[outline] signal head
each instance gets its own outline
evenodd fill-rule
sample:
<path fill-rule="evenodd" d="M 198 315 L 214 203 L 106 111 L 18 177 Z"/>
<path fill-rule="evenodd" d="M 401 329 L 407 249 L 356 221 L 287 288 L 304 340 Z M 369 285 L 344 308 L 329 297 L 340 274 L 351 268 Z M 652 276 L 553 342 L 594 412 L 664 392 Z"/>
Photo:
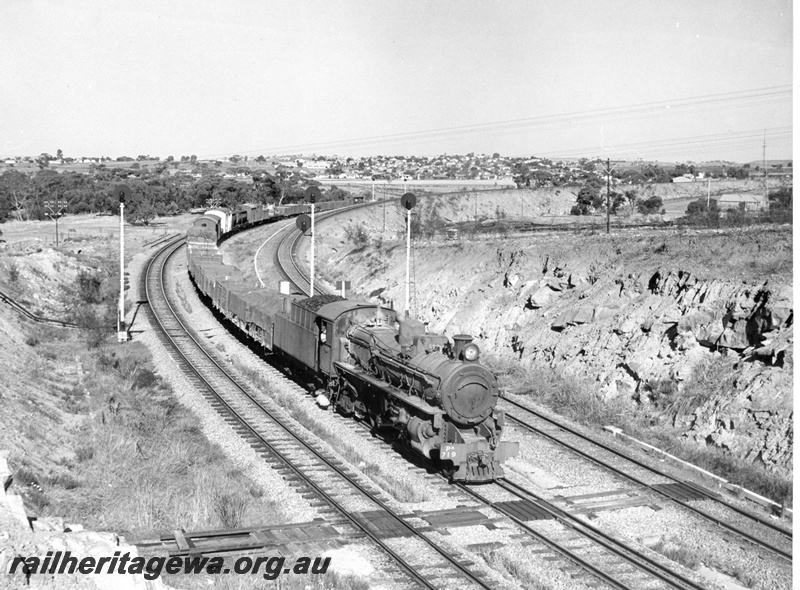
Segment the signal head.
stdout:
<path fill-rule="evenodd" d="M 310 203 L 315 203 L 317 199 L 321 199 L 321 192 L 319 188 L 315 186 L 310 186 L 305 190 L 305 194 L 308 199 Z"/>
<path fill-rule="evenodd" d="M 119 202 L 124 204 L 126 200 L 130 197 L 131 191 L 130 187 L 125 184 L 119 184 L 114 187 L 114 195 L 119 197 Z"/>
<path fill-rule="evenodd" d="M 414 194 L 409 192 L 404 194 L 401 198 L 401 202 L 402 206 L 408 210 L 411 210 L 415 206 L 416 202 L 416 198 Z"/>
<path fill-rule="evenodd" d="M 299 230 L 304 233 L 310 228 L 311 224 L 311 220 L 309 215 L 305 214 L 302 214 L 296 218 L 296 225 Z"/>

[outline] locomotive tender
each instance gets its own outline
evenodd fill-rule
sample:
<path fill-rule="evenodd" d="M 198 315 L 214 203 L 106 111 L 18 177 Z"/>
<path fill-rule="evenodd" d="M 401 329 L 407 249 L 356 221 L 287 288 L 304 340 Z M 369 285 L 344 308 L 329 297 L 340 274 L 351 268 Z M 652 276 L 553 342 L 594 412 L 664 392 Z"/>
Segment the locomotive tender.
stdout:
<path fill-rule="evenodd" d="M 423 323 L 413 319 L 399 317 L 395 311 L 368 302 L 350 301 L 334 295 L 303 296 L 274 293 L 246 284 L 237 268 L 224 264 L 215 247 L 218 240 L 232 231 L 290 213 L 261 210 L 246 206 L 239 210 L 208 210 L 187 232 L 189 272 L 198 290 L 235 326 L 277 357 L 298 370 L 317 388 L 321 404 L 330 403 L 339 412 L 366 420 L 375 429 L 393 429 L 399 440 L 420 454 L 439 463 L 452 480 L 470 482 L 490 481 L 504 476 L 502 462 L 518 453 L 518 443 L 501 440 L 505 424 L 504 413 L 496 408 L 499 392 L 496 377 L 479 363 L 480 350 L 469 335 L 457 335 L 452 342 L 444 335 L 427 334 Z"/>

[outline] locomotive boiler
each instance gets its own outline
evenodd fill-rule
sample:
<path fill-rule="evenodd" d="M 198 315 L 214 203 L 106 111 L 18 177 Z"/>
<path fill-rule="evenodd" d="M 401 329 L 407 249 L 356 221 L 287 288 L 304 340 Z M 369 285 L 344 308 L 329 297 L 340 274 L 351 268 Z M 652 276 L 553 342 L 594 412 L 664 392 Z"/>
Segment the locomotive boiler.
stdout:
<path fill-rule="evenodd" d="M 481 351 L 468 335 L 454 336 L 452 344 L 446 336 L 427 334 L 423 323 L 412 319 L 399 319 L 397 328 L 382 320 L 379 310 L 373 324 L 351 325 L 346 334 L 349 361 L 334 362 L 335 376 L 330 382 L 329 395 L 339 411 L 364 416 L 376 428 L 393 428 L 401 439 L 417 452 L 440 463 L 452 479 L 466 482 L 489 481 L 503 476 L 502 462 L 518 453 L 518 443 L 503 441 L 504 413 L 496 408 L 499 392 L 496 377 L 478 362 Z"/>

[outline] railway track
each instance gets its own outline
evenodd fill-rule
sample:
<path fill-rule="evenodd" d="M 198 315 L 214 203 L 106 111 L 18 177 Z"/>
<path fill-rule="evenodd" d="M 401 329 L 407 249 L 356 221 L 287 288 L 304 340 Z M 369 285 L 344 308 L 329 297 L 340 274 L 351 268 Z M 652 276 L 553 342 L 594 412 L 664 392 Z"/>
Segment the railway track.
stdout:
<path fill-rule="evenodd" d="M 600 529 L 561 509 L 529 490 L 507 480 L 499 480 L 493 485 L 508 494 L 509 500 L 495 500 L 488 498 L 483 489 L 473 489 L 461 484 L 456 484 L 465 494 L 501 513 L 543 546 L 542 552 L 554 553 L 610 587 L 620 590 L 644 587 L 665 587 L 683 590 L 701 590 L 703 586 L 662 564 L 640 551 L 626 544 Z M 546 535 L 535 529 L 529 521 L 553 520 L 561 526 L 562 539 L 554 540 L 554 534 Z"/>
<path fill-rule="evenodd" d="M 503 395 L 502 402 L 514 408 L 516 413 L 506 413 L 508 418 L 524 429 L 566 448 L 622 478 L 687 510 L 716 526 L 787 561 L 792 562 L 792 555 L 789 550 L 776 546 L 763 538 L 768 530 L 791 544 L 792 532 L 727 502 L 720 496 L 698 485 L 681 480 L 634 457 L 547 416 Z M 763 537 L 738 527 L 691 504 L 688 498 L 705 500 L 717 503 L 729 511 L 750 520 Z M 558 436 L 527 421 L 519 412 L 527 413 L 537 420 L 557 429 L 564 436 Z M 632 474 L 632 468 L 669 480 L 668 484 L 652 483 L 645 480 L 646 475 L 639 476 Z M 620 460 L 627 465 L 627 470 L 611 461 Z M 590 448 L 581 448 L 581 443 L 588 443 Z M 572 442 L 565 438 L 574 438 Z"/>
<path fill-rule="evenodd" d="M 243 385 L 221 365 L 213 351 L 203 346 L 184 321 L 177 307 L 172 305 L 166 287 L 170 259 L 181 250 L 182 242 L 175 242 L 163 248 L 152 258 L 143 274 L 143 290 L 149 303 L 148 313 L 161 341 L 173 359 L 192 384 L 240 435 L 275 468 L 317 504 L 323 504 L 352 530 L 367 537 L 389 557 L 406 579 L 423 588 L 436 589 L 451 587 L 453 577 L 458 579 L 458 587 L 491 588 L 481 572 L 473 571 L 472 564 L 458 555 L 454 555 L 434 541 L 406 516 L 399 514 L 359 475 L 351 471 L 336 457 L 326 451 L 318 441 L 305 438 L 284 425 L 280 418 L 278 409 L 270 406 L 262 396 Z"/>
<path fill-rule="evenodd" d="M 792 559 L 791 551 L 778 546 L 763 538 L 771 532 L 791 544 L 793 533 L 750 512 L 737 507 L 698 485 L 683 481 L 598 441 L 503 396 L 503 401 L 514 408 L 514 413 L 507 413 L 507 417 L 521 427 L 556 443 L 628 481 L 632 482 L 723 530 L 790 563 Z M 534 493 L 510 482 L 500 482 L 500 486 L 517 496 L 517 501 L 548 515 L 573 530 L 579 531 L 642 573 L 674 588 L 700 588 L 694 582 L 661 566 L 649 558 L 603 533 L 548 502 Z M 492 502 L 460 484 L 461 489 L 469 496 L 500 511 L 528 533 L 587 572 L 615 588 L 626 588 L 625 584 L 613 578 L 591 563 L 561 547 L 557 547 L 526 524 L 505 505 Z M 521 412 L 528 412 L 552 426 L 629 464 L 628 468 L 624 469 L 598 457 L 597 453 L 584 450 L 578 445 L 535 426 L 522 417 Z M 308 280 L 292 255 L 303 235 L 297 232 L 284 238 L 286 254 L 276 262 L 284 268 L 291 268 L 291 279 L 300 290 L 307 288 Z M 733 514 L 750 520 L 759 532 L 746 530 L 690 504 L 698 499 L 715 502 Z M 631 466 L 668 480 L 672 485 L 652 484 L 631 473 Z"/>

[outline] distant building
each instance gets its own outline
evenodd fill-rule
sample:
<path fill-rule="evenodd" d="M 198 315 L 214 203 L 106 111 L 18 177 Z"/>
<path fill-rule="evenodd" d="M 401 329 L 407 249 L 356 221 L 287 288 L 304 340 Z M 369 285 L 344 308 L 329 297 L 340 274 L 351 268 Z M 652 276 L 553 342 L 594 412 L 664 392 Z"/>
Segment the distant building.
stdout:
<path fill-rule="evenodd" d="M 679 183 L 692 182 L 696 181 L 694 175 L 690 174 L 685 174 L 683 175 L 672 178 L 672 182 L 675 183 Z"/>
<path fill-rule="evenodd" d="M 718 205 L 720 209 L 731 209 L 742 208 L 747 211 L 755 211 L 767 208 L 768 205 L 766 197 L 763 195 L 738 193 L 723 194 L 718 200 Z"/>

